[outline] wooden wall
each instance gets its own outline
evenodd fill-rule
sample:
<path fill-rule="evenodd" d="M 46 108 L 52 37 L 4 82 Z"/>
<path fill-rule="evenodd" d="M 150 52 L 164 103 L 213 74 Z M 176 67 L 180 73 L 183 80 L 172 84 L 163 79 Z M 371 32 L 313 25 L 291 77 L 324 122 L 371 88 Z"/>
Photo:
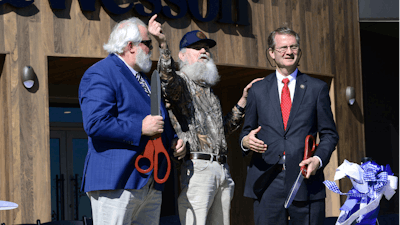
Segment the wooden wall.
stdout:
<path fill-rule="evenodd" d="M 0 116 L 0 199 L 19 203 L 18 209 L 0 212 L 0 222 L 13 223 L 32 223 L 39 219 L 43 222 L 51 220 L 50 190 L 49 133 L 49 81 L 54 74 L 49 74 L 48 69 L 49 57 L 73 57 L 100 58 L 108 55 L 101 47 L 107 40 L 112 27 L 120 20 L 137 15 L 134 9 L 122 15 L 115 15 L 107 11 L 96 0 L 96 12 L 82 12 L 77 0 L 66 0 L 66 10 L 51 10 L 48 0 L 35 0 L 34 4 L 24 8 L 16 8 L 7 3 L 0 5 L 0 52 L 3 66 L 0 81 L 0 101 L 2 108 Z M 224 110 L 229 110 L 240 96 L 244 84 L 255 77 L 264 76 L 275 69 L 268 64 L 265 53 L 268 34 L 279 26 L 289 26 L 300 34 L 301 40 L 302 57 L 300 63 L 300 70 L 332 81 L 331 88 L 335 116 L 340 139 L 334 158 L 332 168 L 342 163 L 344 159 L 358 163 L 365 154 L 362 95 L 360 45 L 358 14 L 358 0 L 242 0 L 247 2 L 250 26 L 246 26 L 220 23 L 216 20 L 206 23 L 193 20 L 189 13 L 181 19 L 172 20 L 160 15 L 158 19 L 163 25 L 163 29 L 169 40 L 169 45 L 175 58 L 177 57 L 179 41 L 183 34 L 194 29 L 202 30 L 219 44 L 211 50 L 216 62 L 220 66 L 224 84 L 216 87 L 221 98 Z M 235 197 L 232 204 L 232 224 L 246 224 L 252 220 L 252 201 L 242 197 L 246 161 L 234 153 L 229 162 L 236 185 Z M 31 65 L 35 70 L 39 83 L 29 90 L 23 88 L 19 75 L 25 65 Z M 346 103 L 345 91 L 347 86 L 353 86 L 356 91 L 356 105 L 350 106 Z M 237 146 L 237 134 L 229 139 L 229 145 L 235 152 L 239 150 Z M 152 59 L 156 61 L 159 55 L 158 49 L 154 47 Z M 341 188 L 347 190 L 351 187 L 351 183 L 341 182 Z M 207 1 L 199 0 L 205 14 Z M 336 215 L 338 210 L 332 209 L 331 215 Z M 146 24 L 149 17 L 141 17 Z M 327 179 L 333 179 L 332 172 Z M 122 3 L 136 2 L 128 0 Z M 233 0 L 234 5 L 239 0 Z M 238 68 L 245 68 L 239 72 Z"/>

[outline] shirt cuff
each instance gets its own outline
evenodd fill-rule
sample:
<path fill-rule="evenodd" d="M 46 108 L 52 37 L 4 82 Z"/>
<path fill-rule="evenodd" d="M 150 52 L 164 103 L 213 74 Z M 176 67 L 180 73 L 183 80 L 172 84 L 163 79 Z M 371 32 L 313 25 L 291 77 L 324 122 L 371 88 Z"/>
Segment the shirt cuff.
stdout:
<path fill-rule="evenodd" d="M 318 158 L 318 159 L 320 163 L 320 165 L 318 169 L 320 169 L 322 166 L 322 161 L 319 156 L 312 156 L 317 158 Z"/>
<path fill-rule="evenodd" d="M 250 150 L 245 148 L 243 146 L 243 137 L 241 141 L 241 146 L 242 150 L 246 152 Z"/>

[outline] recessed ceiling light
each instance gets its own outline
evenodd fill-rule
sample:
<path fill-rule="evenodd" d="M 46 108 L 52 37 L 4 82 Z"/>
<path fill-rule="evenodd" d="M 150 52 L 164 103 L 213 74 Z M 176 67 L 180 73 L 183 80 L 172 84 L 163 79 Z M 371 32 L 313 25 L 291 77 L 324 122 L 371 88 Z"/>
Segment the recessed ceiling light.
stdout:
<path fill-rule="evenodd" d="M 70 114 L 72 112 L 70 111 L 64 111 L 64 114 Z"/>

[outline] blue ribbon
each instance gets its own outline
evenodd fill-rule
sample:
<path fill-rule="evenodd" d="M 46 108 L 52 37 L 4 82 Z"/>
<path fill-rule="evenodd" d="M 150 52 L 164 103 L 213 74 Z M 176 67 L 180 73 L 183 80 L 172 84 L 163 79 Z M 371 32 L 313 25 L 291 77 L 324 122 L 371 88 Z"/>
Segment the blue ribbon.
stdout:
<path fill-rule="evenodd" d="M 361 167 L 364 171 L 363 177 L 364 181 L 368 182 L 368 185 L 370 189 L 368 193 L 370 194 L 369 196 L 374 195 L 374 197 L 376 197 L 376 193 L 378 193 L 382 191 L 383 187 L 387 184 L 388 180 L 388 175 L 393 175 L 393 173 L 391 170 L 389 165 L 385 166 L 387 167 L 380 166 L 374 162 L 369 161 L 361 165 Z"/>
<path fill-rule="evenodd" d="M 383 192 L 384 188 L 388 183 L 388 175 L 394 175 L 389 165 L 381 166 L 376 163 L 372 161 L 370 161 L 360 165 L 363 170 L 363 179 L 368 185 L 368 193 L 362 193 L 353 187 L 348 193 L 342 193 L 337 186 L 335 182 L 329 181 L 324 181 L 324 183 L 328 189 L 334 192 L 339 194 L 348 196 L 347 200 L 340 209 L 342 212 L 338 219 L 338 223 L 343 223 L 353 214 L 370 203 L 370 202 L 374 200 Z M 358 224 L 364 224 L 362 225 L 371 224 L 375 224 L 379 211 L 379 204 L 376 208 L 363 215 L 358 218 Z"/>

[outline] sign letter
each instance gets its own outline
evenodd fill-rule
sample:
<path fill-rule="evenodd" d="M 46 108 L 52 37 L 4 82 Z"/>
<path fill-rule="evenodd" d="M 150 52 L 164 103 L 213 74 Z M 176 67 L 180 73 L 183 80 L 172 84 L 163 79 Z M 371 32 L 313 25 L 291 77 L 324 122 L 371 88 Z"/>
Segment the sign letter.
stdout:
<path fill-rule="evenodd" d="M 199 4 L 198 0 L 189 0 L 188 3 L 191 14 L 198 20 L 204 22 L 208 22 L 212 20 L 217 16 L 219 9 L 219 1 L 211 0 L 207 0 L 208 9 L 207 10 L 207 14 L 205 18 L 203 18 L 199 11 Z"/>
<path fill-rule="evenodd" d="M 101 0 L 102 3 L 104 7 L 112 13 L 115 14 L 123 14 L 129 11 L 133 7 L 133 3 L 130 3 L 126 8 L 122 8 L 113 1 L 115 0 Z M 85 1 L 87 0 L 82 0 Z M 93 1 L 94 3 L 94 0 Z"/>
<path fill-rule="evenodd" d="M 34 0 L 6 0 L 2 1 L 0 0 L 0 5 L 5 4 L 3 3 L 8 3 L 13 6 L 19 8 L 23 8 L 28 6 L 34 3 Z"/>
<path fill-rule="evenodd" d="M 248 4 L 247 0 L 238 0 L 237 3 L 237 24 L 242 25 L 246 25 L 244 26 L 250 25 L 249 21 L 248 20 L 249 16 L 248 15 Z"/>
<path fill-rule="evenodd" d="M 139 14 L 143 16 L 151 16 L 155 14 L 158 14 L 161 10 L 161 0 L 147 0 L 149 3 L 150 1 L 153 6 L 153 8 L 152 12 L 148 13 L 146 13 L 142 4 L 137 4 L 136 3 L 135 8 L 138 13 Z"/>
<path fill-rule="evenodd" d="M 221 19 L 217 22 L 232 24 L 234 23 L 232 19 L 232 10 L 231 4 L 232 6 L 232 0 L 222 0 L 221 5 Z"/>
<path fill-rule="evenodd" d="M 50 6 L 53 9 L 64 9 L 66 8 L 65 1 L 66 0 L 49 0 Z"/>
<path fill-rule="evenodd" d="M 179 13 L 175 16 L 173 16 L 171 12 L 171 8 L 167 6 L 164 6 L 162 9 L 163 14 L 167 17 L 173 19 L 177 19 L 182 17 L 186 15 L 187 11 L 187 5 L 185 0 L 165 0 L 166 3 L 170 2 L 176 5 L 179 9 Z"/>
<path fill-rule="evenodd" d="M 84 11 L 95 11 L 95 0 L 79 0 L 80 6 L 83 12 Z"/>

